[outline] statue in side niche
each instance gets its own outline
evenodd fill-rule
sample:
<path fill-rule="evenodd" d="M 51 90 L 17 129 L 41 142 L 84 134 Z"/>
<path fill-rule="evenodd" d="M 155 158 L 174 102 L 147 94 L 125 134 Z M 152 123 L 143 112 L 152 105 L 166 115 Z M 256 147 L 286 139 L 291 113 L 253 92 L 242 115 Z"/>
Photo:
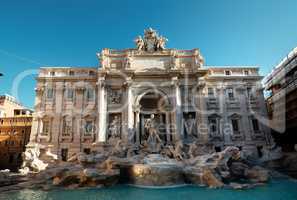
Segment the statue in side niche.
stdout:
<path fill-rule="evenodd" d="M 110 124 L 109 131 L 110 137 L 113 138 L 120 138 L 120 134 L 121 128 L 120 121 L 118 117 L 119 116 L 115 116 Z"/>
<path fill-rule="evenodd" d="M 195 129 L 196 125 L 196 121 L 195 120 L 192 116 L 191 113 L 188 118 L 187 120 L 186 118 L 185 124 L 185 128 L 187 136 L 191 138 L 192 137 L 196 137 Z"/>

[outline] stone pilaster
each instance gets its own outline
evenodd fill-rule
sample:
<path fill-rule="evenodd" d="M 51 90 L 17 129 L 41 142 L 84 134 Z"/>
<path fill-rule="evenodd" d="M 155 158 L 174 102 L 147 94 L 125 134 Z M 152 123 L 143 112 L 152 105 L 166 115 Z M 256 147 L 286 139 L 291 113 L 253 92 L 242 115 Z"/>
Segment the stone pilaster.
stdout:
<path fill-rule="evenodd" d="M 55 93 L 54 91 L 55 97 L 55 102 L 54 106 L 55 106 L 53 119 L 51 121 L 50 125 L 51 129 L 50 133 L 51 135 L 49 141 L 55 146 L 52 148 L 56 149 L 57 148 L 56 145 L 59 144 L 59 136 L 61 135 L 60 128 L 61 124 L 62 126 L 62 117 L 63 109 L 64 83 L 62 82 L 57 82 L 55 88 Z"/>
<path fill-rule="evenodd" d="M 175 121 L 174 119 L 176 125 L 175 136 L 174 138 L 178 138 L 182 137 L 183 139 L 182 130 L 181 132 L 182 124 L 182 118 L 181 97 L 180 87 L 178 77 L 173 77 L 172 79 L 172 83 L 174 95 L 173 95 L 175 98 Z"/>
<path fill-rule="evenodd" d="M 140 144 L 140 126 L 139 128 L 140 122 L 140 106 L 138 106 L 134 109 L 136 117 L 135 118 L 135 126 L 136 142 L 138 144 Z"/>
<path fill-rule="evenodd" d="M 229 127 L 229 129 L 225 126 L 230 125 L 228 118 L 227 102 L 226 100 L 227 98 L 225 94 L 225 88 L 223 84 L 221 84 L 219 88 L 220 89 L 219 96 L 219 101 L 220 113 L 222 117 L 222 123 L 221 127 L 220 132 L 223 136 L 224 143 L 225 145 L 229 145 L 232 143 L 231 138 L 231 132 L 232 127 Z"/>
<path fill-rule="evenodd" d="M 128 132 L 131 131 L 133 131 L 134 126 L 134 122 L 133 105 L 133 98 L 132 89 L 131 85 L 132 87 L 132 82 L 133 82 L 131 78 L 129 78 L 131 77 L 127 78 L 125 84 L 126 84 L 127 98 L 127 124 Z"/>
<path fill-rule="evenodd" d="M 107 128 L 107 99 L 106 90 L 105 77 L 99 77 L 97 84 L 98 86 L 98 111 L 99 117 L 98 134 L 97 141 L 100 142 L 105 142 L 107 138 L 106 136 Z"/>
<path fill-rule="evenodd" d="M 206 101 L 205 96 L 203 92 L 203 90 L 206 84 L 204 79 L 203 77 L 199 77 L 197 81 L 198 95 L 198 102 L 199 108 L 198 115 L 197 119 L 199 119 L 198 126 L 199 141 L 204 143 L 208 142 L 209 137 L 208 132 L 208 123 L 207 116 L 208 118 L 207 112 Z"/>
<path fill-rule="evenodd" d="M 245 88 L 242 86 L 240 86 L 237 90 L 239 94 L 240 112 L 242 116 L 242 120 L 240 124 L 242 126 L 240 131 L 243 133 L 245 142 L 249 144 L 251 143 L 252 139 L 253 130 L 251 130 L 250 123 L 250 119 L 249 117 L 250 113 L 248 109 L 249 101 L 248 103 L 248 98 L 249 98 L 246 94 Z"/>

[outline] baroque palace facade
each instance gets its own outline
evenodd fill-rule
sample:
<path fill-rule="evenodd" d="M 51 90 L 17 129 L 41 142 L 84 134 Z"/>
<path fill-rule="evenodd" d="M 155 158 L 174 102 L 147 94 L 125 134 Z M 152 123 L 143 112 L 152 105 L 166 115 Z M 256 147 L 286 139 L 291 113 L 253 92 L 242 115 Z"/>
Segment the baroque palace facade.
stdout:
<path fill-rule="evenodd" d="M 37 80 L 35 110 L 30 140 L 31 144 L 38 143 L 49 148 L 63 160 L 77 152 L 89 153 L 95 148 L 114 137 L 140 145 L 144 144 L 147 140 L 150 127 L 157 127 L 156 132 L 164 145 L 171 144 L 178 140 L 182 140 L 186 144 L 193 141 L 202 146 L 207 146 L 219 152 L 224 146 L 234 145 L 250 152 L 261 154 L 261 149 L 271 143 L 270 131 L 264 124 L 267 114 L 260 82 L 262 78 L 259 74 L 257 67 L 203 67 L 204 60 L 198 49 L 188 50 L 166 49 L 165 44 L 167 39 L 161 36 L 152 28 L 145 30 L 144 37 L 138 36 L 135 40 L 136 48 L 120 50 L 104 49 L 97 54 L 100 61 L 100 66 L 95 68 L 53 67 L 41 68 Z"/>

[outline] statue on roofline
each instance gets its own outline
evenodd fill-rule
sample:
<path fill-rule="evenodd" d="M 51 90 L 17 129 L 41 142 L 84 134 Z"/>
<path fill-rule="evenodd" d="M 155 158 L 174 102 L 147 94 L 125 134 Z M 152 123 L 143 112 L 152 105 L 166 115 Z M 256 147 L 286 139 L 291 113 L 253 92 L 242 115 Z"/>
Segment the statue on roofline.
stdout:
<path fill-rule="evenodd" d="M 156 51 L 161 51 L 165 49 L 165 45 L 168 40 L 168 39 L 162 36 L 159 36 L 155 29 L 151 29 L 153 28 L 149 28 L 145 30 L 144 31 L 144 38 L 143 38 L 140 36 L 137 37 L 134 41 L 136 45 L 138 51 L 147 51 L 151 52 Z"/>

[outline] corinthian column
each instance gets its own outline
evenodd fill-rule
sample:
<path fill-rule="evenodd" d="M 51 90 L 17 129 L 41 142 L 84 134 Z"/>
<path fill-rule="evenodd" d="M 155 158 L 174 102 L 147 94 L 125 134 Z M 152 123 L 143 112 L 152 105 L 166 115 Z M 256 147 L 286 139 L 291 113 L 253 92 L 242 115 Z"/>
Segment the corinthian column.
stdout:
<path fill-rule="evenodd" d="M 181 95 L 180 90 L 178 77 L 173 77 L 172 80 L 172 84 L 174 88 L 175 104 L 175 121 L 176 127 L 175 138 L 179 138 L 180 137 L 182 133 L 181 129 L 182 125 L 182 117 L 181 100 Z"/>
<path fill-rule="evenodd" d="M 127 121 L 128 131 L 133 129 L 134 122 L 133 109 L 133 98 L 131 84 L 132 86 L 132 80 L 131 78 L 127 78 L 126 80 L 127 94 L 127 114 L 128 118 Z"/>
<path fill-rule="evenodd" d="M 105 81 L 105 77 L 99 77 L 97 84 L 98 86 L 98 111 L 99 117 L 98 134 L 97 141 L 100 142 L 105 142 L 106 140 L 106 125 L 107 121 L 106 119 L 107 111 L 106 92 Z"/>

